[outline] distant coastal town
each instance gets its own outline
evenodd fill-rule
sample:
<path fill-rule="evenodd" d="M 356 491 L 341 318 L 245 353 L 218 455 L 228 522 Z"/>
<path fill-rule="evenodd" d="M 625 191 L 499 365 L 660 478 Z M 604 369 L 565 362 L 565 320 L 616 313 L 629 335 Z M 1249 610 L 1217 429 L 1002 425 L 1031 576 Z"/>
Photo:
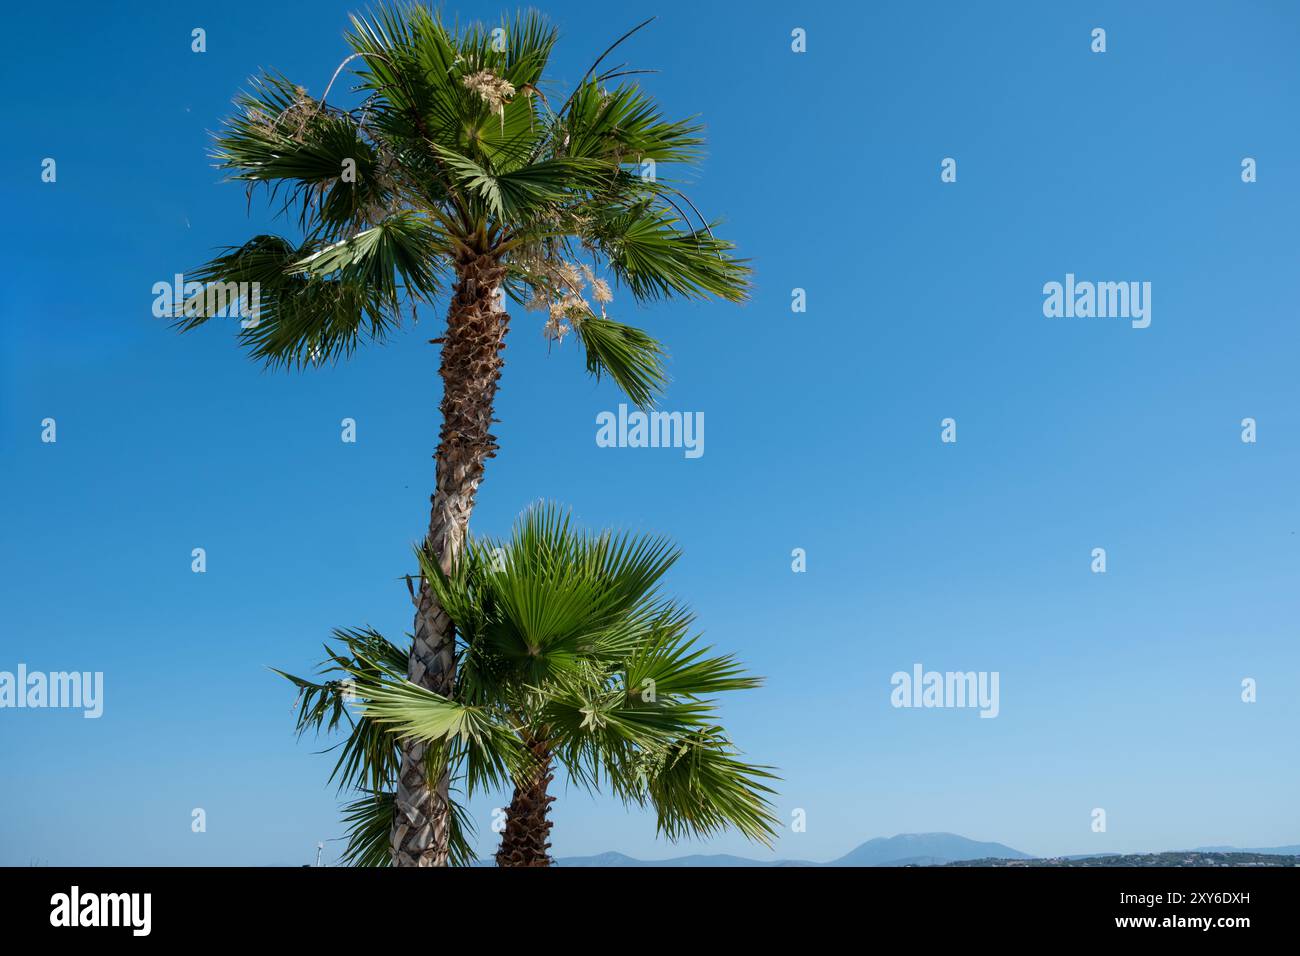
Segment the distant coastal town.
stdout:
<path fill-rule="evenodd" d="M 950 862 L 941 865 L 952 867 L 1295 867 L 1300 866 L 1300 855 L 1283 855 L 1246 852 L 1165 852 L 1165 853 L 1019 859 L 988 858 Z"/>

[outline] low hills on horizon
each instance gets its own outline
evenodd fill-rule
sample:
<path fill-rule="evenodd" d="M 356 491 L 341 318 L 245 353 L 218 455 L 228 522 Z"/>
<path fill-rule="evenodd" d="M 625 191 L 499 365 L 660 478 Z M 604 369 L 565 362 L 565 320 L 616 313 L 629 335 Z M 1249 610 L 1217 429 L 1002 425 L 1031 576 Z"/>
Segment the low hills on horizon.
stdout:
<path fill-rule="evenodd" d="M 660 860 L 642 860 L 613 851 L 590 856 L 560 857 L 554 865 L 565 867 L 864 867 L 940 866 L 975 861 L 988 861 L 986 865 L 1007 865 L 1008 861 L 1059 860 L 1130 860 L 1145 856 L 1173 857 L 1181 853 L 1241 856 L 1300 856 L 1300 844 L 1270 848 L 1202 847 L 1187 851 L 1175 851 L 1157 854 L 1116 854 L 1098 853 L 1048 858 L 1036 857 L 1000 843 L 975 841 L 954 833 L 915 833 L 868 840 L 841 857 L 827 862 L 800 860 L 759 860 L 727 854 L 695 854 Z"/>

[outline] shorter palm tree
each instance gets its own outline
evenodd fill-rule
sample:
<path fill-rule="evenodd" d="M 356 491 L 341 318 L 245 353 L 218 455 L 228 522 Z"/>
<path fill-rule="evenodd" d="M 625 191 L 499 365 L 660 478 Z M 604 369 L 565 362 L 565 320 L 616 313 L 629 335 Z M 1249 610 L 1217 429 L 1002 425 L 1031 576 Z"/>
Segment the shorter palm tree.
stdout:
<path fill-rule="evenodd" d="M 369 792 L 348 807 L 348 862 L 382 864 L 385 814 L 392 810 L 385 786 L 397 769 L 399 742 L 411 737 L 427 742 L 430 775 L 450 771 L 465 794 L 510 783 L 513 792 L 496 861 L 501 866 L 548 866 L 550 787 L 557 768 L 586 790 L 607 790 L 628 804 L 653 809 L 660 832 L 671 840 L 734 828 L 749 838 L 770 845 L 777 824 L 769 801 L 771 770 L 745 762 L 716 720 L 713 693 L 757 687 L 761 680 L 745 675 L 734 657 L 713 655 L 690 634 L 693 615 L 659 593 L 659 583 L 680 553 L 663 539 L 577 532 L 559 508 L 538 505 L 519 518 L 509 542 L 473 541 L 446 573 L 430 553 L 419 555 L 426 581 L 453 620 L 459 641 L 456 700 L 445 698 L 403 679 L 402 651 L 371 631 L 336 632 L 346 648 L 331 651 L 327 666 L 347 677 L 322 684 L 291 677 L 304 693 L 298 728 L 336 728 L 347 716 L 352 728 L 335 768 L 335 776 Z M 467 823 L 461 811 L 453 814 L 453 861 L 468 859 Z M 339 700 L 351 690 L 366 703 L 353 717 Z"/>

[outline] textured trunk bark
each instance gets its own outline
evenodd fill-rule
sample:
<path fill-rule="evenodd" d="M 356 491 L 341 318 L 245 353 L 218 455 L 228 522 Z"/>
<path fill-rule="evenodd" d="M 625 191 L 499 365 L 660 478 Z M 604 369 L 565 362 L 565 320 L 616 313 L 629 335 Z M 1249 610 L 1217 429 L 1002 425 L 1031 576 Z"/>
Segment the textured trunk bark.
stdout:
<path fill-rule="evenodd" d="M 443 383 L 442 426 L 436 457 L 436 475 L 426 544 L 446 571 L 463 545 L 486 459 L 493 457 L 497 447 L 490 430 L 508 320 L 495 295 L 505 271 L 491 256 L 465 254 L 457 256 L 455 285 L 442 344 L 440 374 Z M 427 746 L 416 740 L 402 744 L 402 760 L 395 800 L 391 844 L 394 866 L 447 866 L 450 834 L 449 777 L 444 771 L 435 781 L 426 768 Z M 408 680 L 437 693 L 451 697 L 455 688 L 454 627 L 422 579 L 416 602 L 413 642 L 408 665 Z"/>
<path fill-rule="evenodd" d="M 550 803 L 556 799 L 548 794 L 549 783 L 553 780 L 550 751 L 545 744 L 535 743 L 529 746 L 537 762 L 526 778 L 516 781 L 511 802 L 506 815 L 506 825 L 496 859 L 498 867 L 545 867 L 553 864 L 548 852 L 551 845 L 548 841 L 552 823 L 547 818 Z"/>

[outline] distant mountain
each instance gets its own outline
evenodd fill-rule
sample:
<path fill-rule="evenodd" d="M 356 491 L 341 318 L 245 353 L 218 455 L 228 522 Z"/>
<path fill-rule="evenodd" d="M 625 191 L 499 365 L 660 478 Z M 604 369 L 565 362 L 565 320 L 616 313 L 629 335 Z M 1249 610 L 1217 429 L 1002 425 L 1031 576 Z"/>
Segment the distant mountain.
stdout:
<path fill-rule="evenodd" d="M 562 867 L 754 867 L 787 866 L 805 867 L 818 866 L 934 866 L 975 859 L 993 858 L 1004 859 L 1030 859 L 1029 855 L 1001 844 L 974 841 L 952 833 L 930 833 L 926 834 L 904 834 L 893 837 L 869 840 L 841 858 L 824 864 L 800 860 L 764 861 L 724 854 L 705 855 L 699 854 L 660 860 L 640 860 L 614 851 L 591 856 L 559 858 L 555 864 Z"/>
<path fill-rule="evenodd" d="M 1202 847 L 1189 851 L 1127 856 L 1093 853 L 1042 860 L 1000 843 L 975 841 L 953 833 L 921 833 L 868 840 L 838 859 L 825 863 L 796 860 L 759 860 L 726 854 L 697 854 L 659 860 L 642 860 L 613 851 L 590 856 L 558 858 L 555 865 L 568 867 L 868 867 L 939 866 L 980 861 L 975 865 L 1004 866 L 1010 862 L 1034 860 L 1044 865 L 1089 865 L 1090 860 L 1105 865 L 1178 865 L 1156 861 L 1162 857 L 1174 858 L 1180 854 L 1203 853 L 1300 856 L 1300 845 L 1258 849 L 1246 849 L 1228 846 Z M 494 865 L 488 860 L 476 864 L 482 866 Z"/>
<path fill-rule="evenodd" d="M 888 838 L 878 838 L 865 842 L 844 856 L 826 865 L 833 866 L 877 866 L 938 865 L 944 863 L 987 858 L 1014 859 L 1030 859 L 1030 855 L 999 843 L 977 842 L 953 833 L 927 833 L 923 834 L 903 834 Z"/>

